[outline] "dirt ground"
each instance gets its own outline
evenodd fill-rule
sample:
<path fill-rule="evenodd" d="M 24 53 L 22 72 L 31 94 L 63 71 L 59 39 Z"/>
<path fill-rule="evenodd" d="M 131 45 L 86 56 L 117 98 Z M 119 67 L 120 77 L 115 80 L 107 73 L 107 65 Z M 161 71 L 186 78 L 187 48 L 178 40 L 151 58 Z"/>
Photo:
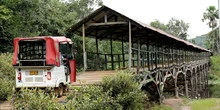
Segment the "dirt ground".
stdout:
<path fill-rule="evenodd" d="M 0 110 L 13 110 L 13 108 L 9 101 L 0 101 Z"/>
<path fill-rule="evenodd" d="M 169 99 L 165 99 L 163 102 L 163 104 L 166 104 L 164 105 L 169 106 L 173 108 L 173 110 L 190 110 L 190 107 L 184 104 L 183 99 L 179 98 L 167 98 Z"/>

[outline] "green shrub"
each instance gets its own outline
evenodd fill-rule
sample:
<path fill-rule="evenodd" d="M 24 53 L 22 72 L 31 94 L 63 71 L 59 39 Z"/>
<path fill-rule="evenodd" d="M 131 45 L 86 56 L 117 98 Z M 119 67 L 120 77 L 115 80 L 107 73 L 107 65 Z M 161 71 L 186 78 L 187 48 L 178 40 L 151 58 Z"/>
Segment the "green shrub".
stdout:
<path fill-rule="evenodd" d="M 104 110 L 102 109 L 110 110 L 114 109 L 121 110 L 137 110 L 144 109 L 143 106 L 144 100 L 147 99 L 146 95 L 139 89 L 139 85 L 135 80 L 135 76 L 130 73 L 126 71 L 120 71 L 114 76 L 104 77 L 100 85 L 92 86 L 84 86 L 80 88 L 76 88 L 74 93 L 70 94 L 67 98 L 69 100 L 68 105 L 70 106 L 66 108 L 72 108 L 86 110 L 84 109 L 95 110 L 93 109 L 100 110 Z"/>
<path fill-rule="evenodd" d="M 11 95 L 12 97 L 12 95 L 14 91 L 14 88 L 13 90 L 15 83 L 16 82 L 7 78 L 2 78 L 4 79 L 0 79 L 0 100 L 5 100 L 9 98 Z"/>
<path fill-rule="evenodd" d="M 219 78 L 217 75 L 213 74 L 209 74 L 208 79 L 213 80 L 218 80 Z"/>
<path fill-rule="evenodd" d="M 10 53 L 4 53 L 0 54 L 0 78 L 7 78 L 11 80 L 14 80 L 15 78 L 15 70 L 12 65 L 12 61 L 13 55 Z"/>
<path fill-rule="evenodd" d="M 220 98 L 220 84 L 213 84 L 212 86 L 211 84 L 209 88 L 211 97 L 216 98 Z"/>
<path fill-rule="evenodd" d="M 12 95 L 14 86 L 15 86 L 15 70 L 12 65 L 12 54 L 10 53 L 1 53 L 0 56 L 0 100 L 5 100 Z"/>
<path fill-rule="evenodd" d="M 110 97 L 109 98 L 109 93 L 103 92 L 102 87 L 100 86 L 84 86 L 80 88 L 78 88 L 75 92 L 70 94 L 67 98 L 68 102 L 66 105 L 66 108 L 71 109 L 71 108 L 75 108 L 77 110 L 111 110 L 118 109 L 118 110 L 122 109 L 122 106 L 117 103 Z"/>
<path fill-rule="evenodd" d="M 56 101 L 56 97 L 54 95 L 52 96 L 49 94 L 44 93 L 44 91 L 42 91 L 34 89 L 22 89 L 16 94 L 15 95 L 12 100 L 11 100 L 14 105 L 15 109 L 26 110 L 63 110 L 65 109 L 65 105 L 63 104 L 61 104 Z"/>
<path fill-rule="evenodd" d="M 103 78 L 102 85 L 104 92 L 109 92 L 111 97 L 114 97 L 112 98 L 124 108 L 122 109 L 142 109 L 143 105 L 143 102 L 146 97 L 139 87 L 139 85 L 136 81 L 135 76 L 133 75 L 128 71 L 119 71 L 115 76 L 111 77 L 107 77 Z"/>

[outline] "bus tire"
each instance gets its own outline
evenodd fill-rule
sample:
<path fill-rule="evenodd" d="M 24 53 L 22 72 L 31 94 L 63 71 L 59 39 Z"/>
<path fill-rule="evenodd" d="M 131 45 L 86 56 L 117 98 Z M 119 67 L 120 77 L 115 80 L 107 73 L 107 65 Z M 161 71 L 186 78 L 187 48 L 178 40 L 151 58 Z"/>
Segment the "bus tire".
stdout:
<path fill-rule="evenodd" d="M 62 97 L 64 93 L 64 88 L 63 84 L 59 84 L 58 91 L 58 97 Z"/>

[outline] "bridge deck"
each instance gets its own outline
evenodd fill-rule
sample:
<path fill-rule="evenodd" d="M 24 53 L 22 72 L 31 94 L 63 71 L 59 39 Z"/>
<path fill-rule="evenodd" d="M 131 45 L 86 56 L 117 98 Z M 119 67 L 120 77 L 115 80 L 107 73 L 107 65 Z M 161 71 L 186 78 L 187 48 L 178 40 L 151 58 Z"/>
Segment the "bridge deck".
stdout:
<path fill-rule="evenodd" d="M 76 76 L 77 81 L 71 84 L 71 85 L 75 86 L 86 85 L 94 84 L 100 82 L 101 82 L 102 78 L 105 76 L 110 76 L 116 74 L 116 71 L 114 70 L 110 70 L 112 71 L 90 71 L 84 72 Z"/>

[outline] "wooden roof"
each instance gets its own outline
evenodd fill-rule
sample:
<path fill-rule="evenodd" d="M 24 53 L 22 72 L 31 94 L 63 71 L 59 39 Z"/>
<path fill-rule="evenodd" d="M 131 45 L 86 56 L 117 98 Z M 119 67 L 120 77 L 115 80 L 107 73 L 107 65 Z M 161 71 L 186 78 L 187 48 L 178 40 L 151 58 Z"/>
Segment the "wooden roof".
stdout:
<path fill-rule="evenodd" d="M 198 51 L 205 51 L 210 52 L 210 51 L 206 49 L 193 44 L 183 40 L 179 38 L 166 33 L 166 32 L 160 30 L 152 27 L 139 21 L 134 20 L 110 8 L 106 6 L 102 6 L 86 17 L 69 28 L 69 31 L 73 32 L 75 34 L 82 35 L 82 26 L 84 23 L 85 27 L 85 35 L 86 37 L 95 38 L 102 40 L 107 40 L 111 39 L 117 41 L 121 41 L 128 42 L 129 40 L 129 33 L 128 22 L 132 23 L 131 24 L 131 29 L 132 43 L 137 43 L 139 39 L 141 44 L 145 44 L 150 43 L 148 44 L 163 47 L 176 48 L 189 50 Z"/>

